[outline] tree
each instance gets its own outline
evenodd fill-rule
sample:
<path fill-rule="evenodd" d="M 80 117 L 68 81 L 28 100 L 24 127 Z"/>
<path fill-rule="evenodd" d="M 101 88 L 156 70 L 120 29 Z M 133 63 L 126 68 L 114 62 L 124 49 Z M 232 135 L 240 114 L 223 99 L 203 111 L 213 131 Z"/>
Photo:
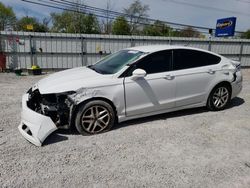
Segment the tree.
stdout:
<path fill-rule="evenodd" d="M 77 17 L 75 16 L 78 16 L 78 20 L 83 20 L 85 15 L 81 14 L 76 15 L 75 13 L 68 11 L 64 11 L 61 13 L 51 13 L 52 23 L 53 25 L 51 30 L 54 32 L 72 33 L 79 33 L 82 31 L 77 27 L 81 24 L 77 23 Z"/>
<path fill-rule="evenodd" d="M 53 27 L 52 26 L 52 31 L 54 32 L 73 33 L 82 33 L 95 34 L 100 33 L 99 24 L 97 18 L 93 15 L 86 15 L 82 13 L 78 12 L 64 11 L 61 13 L 52 13 L 51 15 Z"/>
<path fill-rule="evenodd" d="M 130 22 L 131 28 L 131 33 L 138 33 L 138 25 L 141 23 L 146 23 L 147 21 L 147 19 L 144 19 L 148 17 L 148 11 L 150 10 L 148 5 L 143 5 L 141 1 L 139 0 L 135 0 L 129 7 L 124 9 L 123 12 L 128 15 L 129 16 L 127 16 Z"/>
<path fill-rule="evenodd" d="M 21 19 L 17 21 L 16 28 L 16 30 L 21 31 L 30 31 L 27 27 L 27 25 L 31 25 L 33 26 L 33 30 L 31 31 L 38 32 L 47 32 L 49 31 L 48 24 L 48 23 L 45 18 L 43 21 L 43 23 L 40 23 L 36 18 L 32 17 L 25 16 L 27 17 L 22 17 Z"/>
<path fill-rule="evenodd" d="M 102 32 L 106 34 L 108 34 L 112 33 L 112 19 L 110 19 L 111 13 L 110 15 L 110 10 L 111 12 L 113 8 L 111 7 L 113 7 L 111 1 L 109 0 L 107 0 L 106 5 L 105 17 L 107 18 L 103 19 L 102 20 Z"/>
<path fill-rule="evenodd" d="M 182 30 L 178 32 L 180 33 L 178 33 L 180 37 L 193 37 L 198 38 L 202 36 L 200 32 L 196 30 L 191 27 L 187 27 Z"/>
<path fill-rule="evenodd" d="M 93 34 L 99 34 L 100 32 L 99 23 L 96 17 L 95 16 L 90 14 L 91 15 L 86 15 L 84 21 L 83 19 L 82 27 L 83 25 L 82 29 L 83 27 L 82 33 Z"/>
<path fill-rule="evenodd" d="M 16 17 L 14 12 L 13 11 L 11 7 L 7 7 L 2 3 L 0 1 L 0 30 L 4 30 L 8 28 L 13 28 L 14 25 L 16 21 Z"/>
<path fill-rule="evenodd" d="M 153 25 L 148 25 L 144 27 L 143 32 L 144 35 L 153 36 L 170 36 L 171 34 L 172 29 L 164 23 L 162 21 L 156 20 Z"/>
<path fill-rule="evenodd" d="M 248 30 L 241 35 L 241 38 L 248 39 L 250 39 L 250 29 Z"/>
<path fill-rule="evenodd" d="M 96 34 L 100 33 L 99 23 L 97 19 L 94 15 L 90 14 L 86 14 L 82 12 L 82 8 L 83 2 L 80 0 L 75 0 L 73 1 L 77 4 L 76 5 L 71 7 L 73 11 L 64 11 L 61 13 L 53 13 L 51 14 L 53 26 L 51 30 L 55 32 L 74 33 L 81 33 Z"/>
<path fill-rule="evenodd" d="M 115 21 L 113 23 L 112 30 L 112 34 L 119 35 L 129 35 L 130 33 L 130 26 L 127 21 L 123 16 L 119 16 L 121 17 L 117 17 Z"/>

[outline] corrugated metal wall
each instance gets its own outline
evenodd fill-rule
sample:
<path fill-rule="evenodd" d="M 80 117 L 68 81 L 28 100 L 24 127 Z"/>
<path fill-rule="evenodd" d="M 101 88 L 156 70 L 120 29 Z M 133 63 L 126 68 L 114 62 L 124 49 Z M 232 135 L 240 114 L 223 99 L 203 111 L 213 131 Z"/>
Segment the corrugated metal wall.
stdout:
<path fill-rule="evenodd" d="M 2 47 L 2 51 L 7 55 L 7 67 L 31 68 L 32 64 L 36 64 L 43 68 L 49 69 L 66 68 L 70 68 L 79 66 L 92 64 L 102 57 L 110 53 L 112 53 L 121 49 L 133 46 L 150 45 L 162 44 L 181 45 L 185 45 L 210 50 L 235 60 L 239 60 L 242 62 L 242 66 L 250 66 L 250 40 L 234 39 L 208 39 L 186 38 L 164 37 L 134 36 L 101 35 L 76 34 L 46 33 L 17 32 L 0 32 L 0 39 Z"/>

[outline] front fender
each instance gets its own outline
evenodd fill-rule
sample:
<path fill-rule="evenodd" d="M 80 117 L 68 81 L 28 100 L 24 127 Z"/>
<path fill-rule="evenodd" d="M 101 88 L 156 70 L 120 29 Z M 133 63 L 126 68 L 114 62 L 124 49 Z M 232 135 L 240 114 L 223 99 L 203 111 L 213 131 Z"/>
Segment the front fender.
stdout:
<path fill-rule="evenodd" d="M 125 113 L 125 107 L 124 92 L 123 85 L 113 85 L 113 86 L 97 88 L 81 88 L 76 91 L 77 92 L 73 94 L 68 96 L 69 100 L 73 103 L 74 106 L 77 106 L 82 103 L 86 101 L 91 100 L 97 98 L 103 98 L 108 100 L 112 102 L 116 109 L 117 113 L 117 115 L 124 115 Z"/>

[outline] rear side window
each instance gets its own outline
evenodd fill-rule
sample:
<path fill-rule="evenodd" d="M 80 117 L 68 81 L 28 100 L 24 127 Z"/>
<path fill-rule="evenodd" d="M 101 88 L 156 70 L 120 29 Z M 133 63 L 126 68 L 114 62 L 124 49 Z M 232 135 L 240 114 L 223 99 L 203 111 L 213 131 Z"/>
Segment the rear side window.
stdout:
<path fill-rule="evenodd" d="M 141 61 L 136 64 L 136 68 L 140 68 L 144 70 L 149 74 L 164 72 L 169 71 L 171 70 L 172 58 L 172 51 L 168 50 L 169 51 L 163 51 L 157 52 L 147 56 L 141 60 Z"/>
<path fill-rule="evenodd" d="M 174 50 L 173 69 L 174 70 L 178 70 L 192 68 L 205 66 L 217 64 L 220 62 L 221 58 L 212 54 L 207 53 L 205 52 L 193 50 L 183 49 L 176 49 L 178 50 Z"/>

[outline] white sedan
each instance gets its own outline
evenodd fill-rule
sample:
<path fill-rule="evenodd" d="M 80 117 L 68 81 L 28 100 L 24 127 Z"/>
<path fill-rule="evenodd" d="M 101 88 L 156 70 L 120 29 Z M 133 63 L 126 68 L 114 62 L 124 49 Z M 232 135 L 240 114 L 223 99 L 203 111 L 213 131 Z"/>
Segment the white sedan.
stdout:
<path fill-rule="evenodd" d="M 99 133 L 110 130 L 117 123 L 132 119 L 184 109 L 205 106 L 211 110 L 224 110 L 230 102 L 242 89 L 242 75 L 240 69 L 240 63 L 211 52 L 195 48 L 176 46 L 156 46 L 151 46 L 135 47 L 119 51 L 102 59 L 95 64 L 90 66 L 76 68 L 55 73 L 41 80 L 31 88 L 22 98 L 22 111 L 21 122 L 18 128 L 22 135 L 33 144 L 41 146 L 46 137 L 57 129 L 74 127 L 83 135 L 90 135 Z"/>

